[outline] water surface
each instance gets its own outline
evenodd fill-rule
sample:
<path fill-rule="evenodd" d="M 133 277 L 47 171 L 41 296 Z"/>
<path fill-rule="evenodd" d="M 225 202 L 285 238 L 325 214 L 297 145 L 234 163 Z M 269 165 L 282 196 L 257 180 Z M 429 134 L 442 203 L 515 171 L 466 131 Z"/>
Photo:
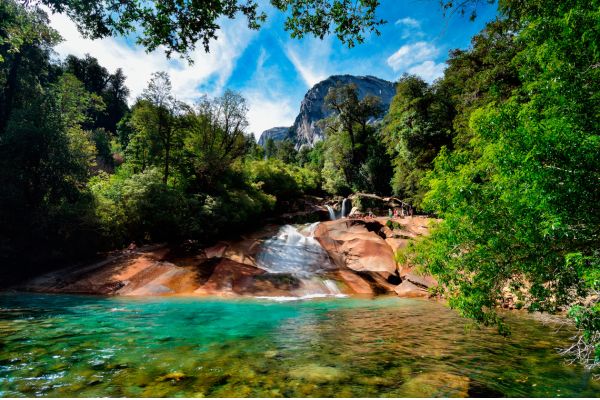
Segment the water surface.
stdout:
<path fill-rule="evenodd" d="M 35 396 L 224 397 L 241 396 L 336 397 L 469 396 L 592 397 L 600 395 L 600 384 L 582 369 L 565 365 L 555 349 L 565 345 L 572 332 L 558 324 L 542 324 L 526 314 L 508 316 L 514 334 L 504 339 L 492 329 L 477 329 L 440 303 L 387 297 L 374 299 L 333 299 L 280 303 L 264 300 L 231 300 L 184 298 L 164 298 L 136 299 L 55 295 L 3 294 L 0 298 L 0 396 Z"/>

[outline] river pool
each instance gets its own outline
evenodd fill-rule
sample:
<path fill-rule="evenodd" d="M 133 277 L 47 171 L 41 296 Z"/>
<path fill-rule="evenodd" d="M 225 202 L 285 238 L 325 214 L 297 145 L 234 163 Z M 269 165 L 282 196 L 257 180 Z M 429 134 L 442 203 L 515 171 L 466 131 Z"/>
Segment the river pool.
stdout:
<path fill-rule="evenodd" d="M 388 297 L 372 299 L 346 298 L 291 302 L 252 299 L 236 300 L 196 298 L 110 298 L 79 296 L 0 293 L 0 396 L 141 397 L 350 397 L 461 396 L 594 397 L 600 395 L 600 384 L 581 368 L 566 365 L 555 349 L 565 345 L 573 333 L 569 327 L 556 322 L 543 323 L 527 313 L 511 313 L 507 317 L 513 333 L 509 338 L 500 337 L 493 328 L 477 328 L 441 303 Z"/>

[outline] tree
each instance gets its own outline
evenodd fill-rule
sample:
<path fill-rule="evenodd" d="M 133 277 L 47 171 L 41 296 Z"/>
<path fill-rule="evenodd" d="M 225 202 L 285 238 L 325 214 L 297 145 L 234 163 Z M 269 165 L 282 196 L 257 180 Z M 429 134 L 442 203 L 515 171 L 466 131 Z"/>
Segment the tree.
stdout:
<path fill-rule="evenodd" d="M 85 126 L 89 129 L 103 128 L 109 132 L 116 133 L 117 124 L 124 116 L 129 109 L 127 103 L 127 98 L 129 95 L 129 91 L 125 84 L 125 77 L 121 69 L 117 69 L 114 74 L 110 74 L 107 69 L 101 66 L 96 58 L 86 54 L 84 58 L 79 58 L 72 55 L 67 56 L 63 64 L 63 69 L 65 72 L 73 75 L 84 84 L 85 90 L 101 97 L 107 107 L 95 112 Z"/>
<path fill-rule="evenodd" d="M 207 190 L 214 184 L 216 179 L 236 161 L 246 154 L 249 149 L 249 144 L 246 132 L 248 125 L 247 115 L 248 109 L 245 98 L 238 93 L 228 90 L 223 95 L 214 99 L 204 98 L 194 109 L 188 109 L 185 118 L 188 134 L 185 140 L 185 159 L 189 170 L 203 190 Z"/>
<path fill-rule="evenodd" d="M 59 42 L 60 37 L 56 31 L 48 26 L 48 20 L 46 14 L 40 10 L 27 11 L 12 0 L 0 1 L 0 135 L 2 135 L 13 111 L 25 107 L 39 97 L 41 88 L 46 87 L 52 81 L 51 67 L 49 61 L 52 47 Z"/>
<path fill-rule="evenodd" d="M 158 72 L 153 74 L 148 86 L 143 92 L 140 100 L 132 113 L 132 125 L 138 130 L 137 134 L 144 137 L 149 141 L 154 143 L 156 149 L 162 153 L 163 173 L 163 182 L 167 184 L 169 176 L 173 147 L 179 145 L 180 138 L 179 137 L 180 129 L 178 117 L 184 105 L 175 99 L 171 92 L 172 88 L 169 76 L 166 72 Z"/>
<path fill-rule="evenodd" d="M 247 18 L 249 28 L 257 30 L 266 19 L 266 13 L 259 10 L 259 2 L 255 0 L 219 0 L 208 3 L 195 1 L 183 2 L 176 0 L 141 2 L 130 0 L 107 0 L 92 2 L 84 0 L 39 0 L 54 12 L 66 13 L 77 25 L 79 29 L 84 35 L 95 39 L 115 35 L 137 35 L 137 43 L 152 51 L 159 47 L 163 47 L 168 57 L 173 53 L 188 55 L 193 51 L 197 42 L 201 42 L 208 53 L 211 39 L 216 39 L 222 18 L 233 19 L 241 14 Z M 284 28 L 290 32 L 292 37 L 302 38 L 306 33 L 322 38 L 333 30 L 338 38 L 350 47 L 363 42 L 365 35 L 372 32 L 379 34 L 378 27 L 386 22 L 376 18 L 375 14 L 379 4 L 379 0 L 361 0 L 357 1 L 341 0 L 271 0 L 270 3 L 278 10 L 287 14 Z M 29 0 L 20 0 L 25 4 L 30 4 Z"/>
<path fill-rule="evenodd" d="M 297 152 L 294 144 L 291 140 L 287 139 L 285 140 L 277 141 L 275 144 L 276 149 L 275 152 L 275 157 L 287 164 L 293 164 L 296 160 L 296 156 Z"/>
<path fill-rule="evenodd" d="M 431 190 L 425 195 L 424 206 L 444 219 L 409 252 L 410 259 L 436 275 L 449 299 L 450 304 L 464 315 L 485 323 L 503 323 L 494 308 L 503 298 L 502 289 L 507 288 L 517 295 L 519 303 L 528 309 L 553 312 L 567 307 L 580 331 L 580 338 L 566 353 L 590 368 L 600 365 L 600 306 L 597 295 L 600 288 L 600 254 L 598 244 L 600 233 L 600 167 L 600 128 L 598 117 L 600 85 L 600 69 L 598 65 L 598 45 L 600 12 L 598 1 L 577 0 L 567 2 L 543 0 L 534 2 L 512 2 L 505 16 L 515 20 L 520 29 L 514 38 L 517 46 L 492 46 L 494 50 L 505 48 L 506 53 L 499 53 L 495 56 L 502 61 L 505 57 L 518 73 L 518 85 L 501 96 L 489 96 L 488 104 L 480 104 L 464 118 L 469 120 L 470 141 L 451 152 L 444 150 L 436 157 L 434 170 L 425 179 Z M 506 40 L 502 34 L 497 40 Z M 586 295 L 594 295 L 584 301 Z"/>
<path fill-rule="evenodd" d="M 426 190 L 421 181 L 427 171 L 431 169 L 433 160 L 443 146 L 450 146 L 454 135 L 452 124 L 455 113 L 454 107 L 442 85 L 435 84 L 431 87 L 419 77 L 412 75 L 406 75 L 400 79 L 396 86 L 396 94 L 393 99 L 382 130 L 382 138 L 392 159 L 394 167 L 394 176 L 392 182 L 392 188 L 396 195 L 400 196 L 406 201 L 418 207 Z"/>
<path fill-rule="evenodd" d="M 353 84 L 331 87 L 325 98 L 325 106 L 334 112 L 331 116 L 319 122 L 324 129 L 327 137 L 325 144 L 323 176 L 325 180 L 326 190 L 337 194 L 339 190 L 346 192 L 353 186 L 358 189 L 356 185 L 358 181 L 358 171 L 367 158 L 368 154 L 368 144 L 370 136 L 376 131 L 367 125 L 372 119 L 380 117 L 383 111 L 379 97 L 369 95 L 359 100 L 357 87 Z"/>

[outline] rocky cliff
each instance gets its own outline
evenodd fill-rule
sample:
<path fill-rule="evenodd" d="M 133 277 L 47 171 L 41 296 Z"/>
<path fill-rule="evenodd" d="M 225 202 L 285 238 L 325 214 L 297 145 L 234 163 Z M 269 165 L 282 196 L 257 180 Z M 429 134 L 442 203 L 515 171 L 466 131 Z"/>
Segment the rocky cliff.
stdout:
<path fill-rule="evenodd" d="M 324 100 L 330 88 L 340 85 L 355 84 L 359 92 L 359 98 L 361 99 L 368 95 L 372 95 L 380 97 L 383 104 L 387 110 L 395 93 L 395 85 L 391 82 L 371 76 L 334 75 L 318 83 L 307 92 L 301 103 L 300 111 L 289 131 L 289 137 L 295 142 L 297 149 L 303 145 L 308 145 L 312 147 L 318 141 L 323 139 L 323 134 L 320 128 L 316 126 L 316 122 L 330 115 L 331 111 L 325 108 Z M 268 137 L 272 137 L 276 140 L 282 140 L 287 137 L 278 136 L 282 139 L 276 139 L 275 130 L 281 130 L 284 128 L 273 128 L 263 132 L 259 140 L 259 144 L 265 144 Z"/>
<path fill-rule="evenodd" d="M 289 137 L 290 131 L 290 127 L 276 127 L 267 130 L 262 133 L 258 141 L 258 145 L 265 147 L 268 140 L 272 139 L 275 141 L 280 141 L 284 140 Z"/>

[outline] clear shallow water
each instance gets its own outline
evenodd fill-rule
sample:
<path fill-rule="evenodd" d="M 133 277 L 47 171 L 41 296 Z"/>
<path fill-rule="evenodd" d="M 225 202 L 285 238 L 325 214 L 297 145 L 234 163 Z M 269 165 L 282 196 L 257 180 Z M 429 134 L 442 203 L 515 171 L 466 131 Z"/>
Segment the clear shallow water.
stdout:
<path fill-rule="evenodd" d="M 439 303 L 394 298 L 362 299 L 334 299 L 281 303 L 257 300 L 226 300 L 187 298 L 134 299 L 22 294 L 2 294 L 0 298 L 0 396 L 131 396 L 157 397 L 300 396 L 390 397 L 413 396 L 526 396 L 530 397 L 579 396 L 600 396 L 600 384 L 581 369 L 565 365 L 554 349 L 565 344 L 570 333 L 557 325 L 543 325 L 526 315 L 510 315 L 513 336 L 505 340 L 492 330 L 468 328 L 468 322 Z"/>

